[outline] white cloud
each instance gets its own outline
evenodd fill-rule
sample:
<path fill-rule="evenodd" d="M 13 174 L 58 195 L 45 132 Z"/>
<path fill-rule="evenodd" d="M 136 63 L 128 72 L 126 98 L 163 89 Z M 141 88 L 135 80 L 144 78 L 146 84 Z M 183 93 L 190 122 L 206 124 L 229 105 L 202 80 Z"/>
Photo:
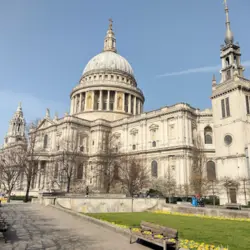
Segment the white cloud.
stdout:
<path fill-rule="evenodd" d="M 177 76 L 189 74 L 200 73 L 213 73 L 219 71 L 221 67 L 221 65 L 216 65 L 218 66 L 208 66 L 196 68 L 189 69 L 181 71 L 176 72 L 172 72 L 159 75 L 155 76 L 159 78 L 161 77 L 176 76 Z M 242 65 L 247 68 L 250 67 L 250 60 L 243 62 Z"/>

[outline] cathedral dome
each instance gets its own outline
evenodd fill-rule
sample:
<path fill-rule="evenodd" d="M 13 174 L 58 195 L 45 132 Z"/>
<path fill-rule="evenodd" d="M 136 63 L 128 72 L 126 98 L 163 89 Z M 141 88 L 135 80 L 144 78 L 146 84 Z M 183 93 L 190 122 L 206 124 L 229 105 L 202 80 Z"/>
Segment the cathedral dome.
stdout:
<path fill-rule="evenodd" d="M 104 51 L 91 59 L 86 66 L 83 72 L 83 75 L 89 73 L 101 71 L 106 70 L 116 71 L 120 71 L 121 73 L 125 73 L 134 76 L 132 67 L 131 66 L 126 59 L 115 52 L 111 51 Z"/>
<path fill-rule="evenodd" d="M 143 93 L 137 86 L 132 67 L 126 59 L 117 53 L 115 35 L 112 26 L 112 21 L 110 18 L 109 28 L 105 37 L 103 51 L 92 58 L 87 64 L 83 72 L 78 85 L 73 90 L 71 93 L 71 109 L 70 114 L 86 120 L 90 120 L 104 119 L 110 121 L 118 120 L 129 116 L 142 114 L 143 110 L 144 98 Z"/>

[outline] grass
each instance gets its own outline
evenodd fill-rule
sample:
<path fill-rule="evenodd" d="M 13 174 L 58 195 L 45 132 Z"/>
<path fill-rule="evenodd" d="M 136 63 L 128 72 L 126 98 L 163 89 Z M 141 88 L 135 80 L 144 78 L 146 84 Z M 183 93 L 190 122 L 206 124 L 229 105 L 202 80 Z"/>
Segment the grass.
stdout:
<path fill-rule="evenodd" d="M 138 226 L 142 220 L 174 228 L 179 231 L 179 237 L 183 239 L 193 240 L 199 242 L 203 242 L 208 244 L 221 245 L 225 247 L 229 246 L 229 250 L 250 250 L 250 222 L 243 222 L 224 220 L 212 219 L 193 217 L 187 217 L 175 215 L 159 214 L 150 213 L 146 212 L 135 212 L 133 213 L 108 213 L 90 214 L 86 214 L 95 218 L 100 219 L 119 224 L 130 226 Z"/>

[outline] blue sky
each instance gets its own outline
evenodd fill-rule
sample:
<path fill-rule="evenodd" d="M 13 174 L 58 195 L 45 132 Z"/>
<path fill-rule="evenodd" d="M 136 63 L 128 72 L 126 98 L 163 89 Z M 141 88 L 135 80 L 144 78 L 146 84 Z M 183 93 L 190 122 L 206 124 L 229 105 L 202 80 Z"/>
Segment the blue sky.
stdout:
<path fill-rule="evenodd" d="M 199 109 L 210 108 L 211 82 L 213 72 L 219 80 L 220 46 L 224 42 L 225 24 L 225 17 L 222 0 L 203 1 L 199 0 L 174 0 L 170 1 L 162 0 L 155 1 L 151 0 L 87 0 L 76 0 L 72 1 L 58 0 L 43 0 L 38 1 L 30 0 L 11 0 L 0 2 L 0 108 L 1 115 L 0 132 L 0 145 L 8 128 L 8 123 L 20 100 L 23 104 L 23 111 L 28 122 L 35 119 L 44 117 L 46 108 L 50 108 L 52 116 L 56 110 L 61 117 L 69 108 L 70 101 L 69 96 L 72 89 L 79 81 L 82 71 L 89 60 L 102 50 L 104 37 L 108 26 L 108 20 L 110 16 L 114 21 L 113 27 L 116 35 L 118 52 L 128 60 L 132 66 L 139 86 L 143 91 L 146 98 L 145 111 L 156 109 L 179 102 L 186 102 Z M 240 42 L 242 53 L 242 61 L 246 63 L 245 77 L 250 78 L 250 35 L 249 31 L 250 17 L 249 13 L 250 7 L 250 0 L 228 0 L 230 12 L 231 26 L 235 36 L 235 40 Z M 157 76 L 181 71 L 183 73 L 161 77 Z"/>

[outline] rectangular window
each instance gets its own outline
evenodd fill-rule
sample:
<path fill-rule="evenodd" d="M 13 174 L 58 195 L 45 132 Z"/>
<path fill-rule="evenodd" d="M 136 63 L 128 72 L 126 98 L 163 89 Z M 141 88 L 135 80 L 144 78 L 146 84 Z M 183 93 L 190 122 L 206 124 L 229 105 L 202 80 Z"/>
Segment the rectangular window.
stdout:
<path fill-rule="evenodd" d="M 222 113 L 222 117 L 225 118 L 225 106 L 224 99 L 222 99 L 221 102 Z"/>
<path fill-rule="evenodd" d="M 250 96 L 245 96 L 246 98 L 246 106 L 247 114 L 250 114 L 249 100 Z"/>
<path fill-rule="evenodd" d="M 227 117 L 230 116 L 230 108 L 229 101 L 229 97 L 227 97 L 226 100 L 226 109 Z"/>
<path fill-rule="evenodd" d="M 229 97 L 226 98 L 221 100 L 221 106 L 222 114 L 222 118 L 228 117 L 232 114 L 230 114 L 230 110 Z"/>
<path fill-rule="evenodd" d="M 229 70 L 231 69 L 227 70 L 226 75 L 226 80 L 232 79 L 231 78 L 231 70 Z"/>

